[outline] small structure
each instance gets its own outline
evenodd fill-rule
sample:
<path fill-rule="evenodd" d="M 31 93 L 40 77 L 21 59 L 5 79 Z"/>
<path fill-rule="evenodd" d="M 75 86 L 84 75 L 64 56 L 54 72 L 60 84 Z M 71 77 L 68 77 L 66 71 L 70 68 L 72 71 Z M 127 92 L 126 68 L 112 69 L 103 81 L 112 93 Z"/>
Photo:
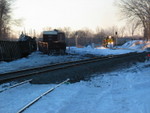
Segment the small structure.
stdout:
<path fill-rule="evenodd" d="M 57 30 L 52 30 L 54 31 L 43 31 L 43 39 L 42 43 L 41 41 L 38 43 L 39 47 L 39 51 L 43 51 L 42 52 L 47 54 L 58 53 L 65 53 L 66 47 L 65 37 L 65 33 L 63 32 L 61 32 Z"/>

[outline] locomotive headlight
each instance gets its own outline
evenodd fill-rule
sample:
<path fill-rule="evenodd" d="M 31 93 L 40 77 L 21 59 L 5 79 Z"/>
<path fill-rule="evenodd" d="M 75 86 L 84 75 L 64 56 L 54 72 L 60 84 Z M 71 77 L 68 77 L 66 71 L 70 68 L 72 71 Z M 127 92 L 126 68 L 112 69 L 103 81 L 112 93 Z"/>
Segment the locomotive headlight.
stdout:
<path fill-rule="evenodd" d="M 115 42 L 111 42 L 112 46 L 114 43 Z"/>

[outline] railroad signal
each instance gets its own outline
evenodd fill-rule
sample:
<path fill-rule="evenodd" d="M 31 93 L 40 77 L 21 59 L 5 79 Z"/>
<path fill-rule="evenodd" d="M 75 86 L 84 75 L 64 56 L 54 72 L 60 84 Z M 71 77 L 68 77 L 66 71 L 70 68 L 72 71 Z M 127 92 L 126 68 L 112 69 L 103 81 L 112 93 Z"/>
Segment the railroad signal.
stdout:
<path fill-rule="evenodd" d="M 118 41 L 118 32 L 116 30 L 115 35 L 115 44 L 117 47 Z"/>
<path fill-rule="evenodd" d="M 118 35 L 118 32 L 115 32 L 115 35 Z"/>

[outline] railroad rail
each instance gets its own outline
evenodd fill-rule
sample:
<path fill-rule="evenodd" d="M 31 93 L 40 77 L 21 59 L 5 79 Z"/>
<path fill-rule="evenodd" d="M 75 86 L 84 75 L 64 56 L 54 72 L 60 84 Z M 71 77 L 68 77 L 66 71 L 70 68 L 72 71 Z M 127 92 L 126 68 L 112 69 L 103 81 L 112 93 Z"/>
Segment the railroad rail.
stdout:
<path fill-rule="evenodd" d="M 0 90 L 0 94 L 1 93 L 12 88 L 18 87 L 19 86 L 30 82 L 31 81 L 33 80 L 31 78 L 30 80 L 26 80 L 22 82 L 18 83 L 15 84 L 7 87 Z"/>
<path fill-rule="evenodd" d="M 122 62 L 129 62 L 126 60 L 144 60 L 148 53 L 144 52 L 145 53 L 132 53 L 117 55 L 111 55 L 103 57 L 97 57 L 83 60 L 75 61 L 68 62 L 55 64 L 51 65 L 47 65 L 30 69 L 22 70 L 6 73 L 4 73 L 0 74 L 0 83 L 2 83 L 6 81 L 9 81 L 17 79 L 24 78 L 32 79 L 32 78 L 37 80 L 38 76 L 36 75 L 41 75 L 39 79 L 41 79 L 41 77 L 49 76 L 51 73 L 55 71 L 57 74 L 58 70 L 63 70 L 65 69 L 66 71 L 71 70 L 71 67 L 78 67 L 89 64 L 91 65 L 93 63 L 99 62 L 101 66 L 99 67 L 103 67 L 103 64 L 107 69 L 107 65 L 110 61 L 111 63 L 109 63 L 113 66 L 112 64 L 116 62 L 120 60 L 118 59 L 123 59 L 119 61 Z M 66 72 L 64 74 L 65 77 L 63 77 L 60 75 L 60 79 L 61 77 L 64 81 L 67 78 L 69 78 L 69 75 L 65 76 Z M 56 79 L 59 78 L 59 76 L 51 75 L 52 76 L 48 79 L 52 79 L 51 80 L 55 77 Z M 63 80 L 58 80 L 58 82 L 62 81 Z M 75 77 L 71 78 L 69 79 L 74 79 Z M 84 71 L 89 71 L 87 70 L 81 70 Z M 114 60 L 115 62 L 112 62 Z M 43 74 L 44 72 L 44 76 Z M 69 70 L 66 70 L 67 69 Z"/>
<path fill-rule="evenodd" d="M 64 81 L 52 88 L 48 90 L 33 100 L 22 108 L 16 113 L 21 113 L 31 106 L 39 100 L 44 96 L 45 96 L 54 90 L 59 87 L 63 84 L 69 81 L 69 79 L 68 79 Z"/>
<path fill-rule="evenodd" d="M 74 61 L 62 63 L 58 63 L 49 65 L 46 65 L 38 67 L 26 69 L 24 69 L 16 71 L 8 72 L 0 74 L 0 83 L 7 81 L 14 80 L 16 79 L 25 77 L 38 74 L 41 73 L 51 71 L 65 68 L 73 66 L 82 64 L 91 62 L 98 61 L 100 59 L 107 59 L 113 56 L 108 56 L 106 57 L 98 57 L 82 60 Z"/>

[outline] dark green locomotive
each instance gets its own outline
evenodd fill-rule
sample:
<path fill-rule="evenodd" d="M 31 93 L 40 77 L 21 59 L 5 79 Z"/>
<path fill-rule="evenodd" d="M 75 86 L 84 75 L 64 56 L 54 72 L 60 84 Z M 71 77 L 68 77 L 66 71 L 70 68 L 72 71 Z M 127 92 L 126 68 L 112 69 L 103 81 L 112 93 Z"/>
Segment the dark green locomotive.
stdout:
<path fill-rule="evenodd" d="M 57 30 L 52 30 L 54 31 L 44 31 L 43 34 L 43 41 L 41 41 L 38 43 L 39 47 L 39 51 L 42 51 L 43 53 L 50 54 L 58 53 L 59 54 L 64 54 L 66 50 L 65 34 L 64 32 L 61 32 Z"/>

